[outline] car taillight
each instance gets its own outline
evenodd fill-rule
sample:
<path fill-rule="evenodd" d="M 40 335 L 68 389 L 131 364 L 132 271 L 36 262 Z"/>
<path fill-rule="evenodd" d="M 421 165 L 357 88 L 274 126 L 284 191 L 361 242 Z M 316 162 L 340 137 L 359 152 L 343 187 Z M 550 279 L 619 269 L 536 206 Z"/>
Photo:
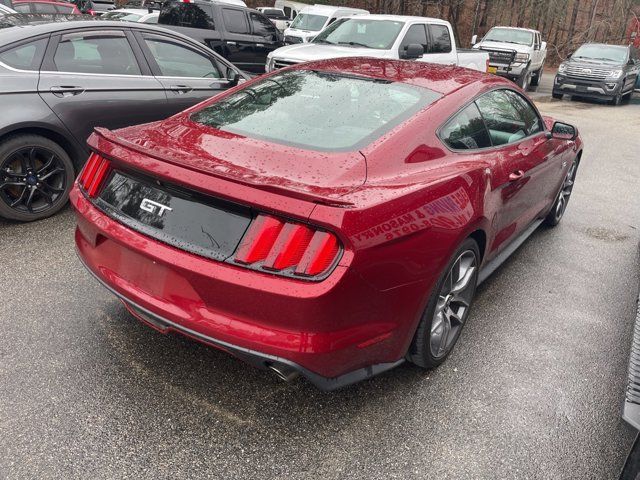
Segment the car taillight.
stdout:
<path fill-rule="evenodd" d="M 110 162 L 99 155 L 92 152 L 78 180 L 80 187 L 84 189 L 89 197 L 94 197 L 98 191 L 103 181 L 106 177 L 110 168 Z"/>
<path fill-rule="evenodd" d="M 334 265 L 340 252 L 340 245 L 337 239 L 333 234 L 302 224 L 291 222 L 268 215 L 258 215 L 251 223 L 240 244 L 233 262 L 249 267 L 281 274 L 302 277 L 319 277 L 329 272 Z"/>

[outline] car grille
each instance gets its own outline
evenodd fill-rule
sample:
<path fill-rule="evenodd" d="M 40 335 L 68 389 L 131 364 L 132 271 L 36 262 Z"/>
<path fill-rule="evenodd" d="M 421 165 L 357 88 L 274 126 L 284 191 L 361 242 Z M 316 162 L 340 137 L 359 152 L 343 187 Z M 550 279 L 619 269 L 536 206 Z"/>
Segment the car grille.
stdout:
<path fill-rule="evenodd" d="M 278 69 L 286 67 L 297 64 L 299 62 L 285 60 L 275 59 L 274 62 L 273 67 L 274 69 Z"/>
<path fill-rule="evenodd" d="M 503 64 L 508 65 L 514 62 L 516 51 L 507 51 L 497 50 L 481 49 L 488 52 L 489 56 L 490 63 L 495 64 Z"/>
<path fill-rule="evenodd" d="M 299 37 L 295 36 L 287 35 L 284 38 L 284 42 L 288 44 L 294 44 L 303 43 L 303 39 Z"/>
<path fill-rule="evenodd" d="M 601 81 L 606 79 L 609 73 L 609 70 L 598 68 L 584 67 L 572 66 L 568 66 L 563 73 L 566 75 L 571 77 L 588 79 Z"/>

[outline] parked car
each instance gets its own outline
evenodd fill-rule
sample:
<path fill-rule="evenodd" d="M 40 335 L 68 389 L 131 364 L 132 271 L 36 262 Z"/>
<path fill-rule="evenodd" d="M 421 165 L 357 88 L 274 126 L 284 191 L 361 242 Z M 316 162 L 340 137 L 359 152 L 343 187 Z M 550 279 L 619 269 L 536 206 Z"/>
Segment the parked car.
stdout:
<path fill-rule="evenodd" d="M 271 7 L 257 7 L 256 10 L 265 15 L 268 19 L 272 21 L 278 30 L 282 32 L 289 26 L 290 22 L 289 18 L 285 14 L 283 10 Z"/>
<path fill-rule="evenodd" d="M 159 24 L 184 34 L 206 45 L 244 71 L 256 73 L 264 73 L 264 67 L 268 53 L 284 45 L 282 35 L 270 20 L 258 11 L 239 6 L 206 0 L 169 0 L 164 3 L 159 16 Z"/>
<path fill-rule="evenodd" d="M 45 0 L 14 0 L 13 3 L 15 11 L 19 13 L 44 14 L 60 14 L 67 15 L 82 14 L 74 4 L 65 1 Z"/>
<path fill-rule="evenodd" d="M 114 0 L 71 0 L 71 2 L 75 4 L 81 12 L 81 13 L 95 16 L 99 16 L 107 12 L 116 9 Z"/>
<path fill-rule="evenodd" d="M 477 42 L 477 35 L 473 36 L 472 40 L 473 48 L 488 51 L 490 59 L 488 72 L 508 78 L 514 81 L 524 90 L 528 90 L 529 85 L 537 86 L 542 76 L 547 53 L 547 44 L 542 39 L 539 31 L 525 28 L 503 27 L 492 27 L 480 42 Z"/>
<path fill-rule="evenodd" d="M 634 87 L 640 71 L 640 60 L 637 49 L 631 46 L 623 46 L 591 43 L 587 43 L 579 47 L 567 60 L 560 64 L 555 79 L 552 94 L 553 98 L 560 99 L 566 94 L 577 96 L 608 100 L 612 105 L 619 105 L 623 99 L 630 99 L 633 93 Z"/>
<path fill-rule="evenodd" d="M 453 64 L 485 72 L 489 56 L 487 52 L 457 49 L 451 25 L 447 21 L 431 18 L 388 15 L 362 15 L 337 20 L 309 43 L 285 46 L 269 55 L 266 70 L 271 71 L 294 64 L 314 60 L 355 56 L 394 59 L 408 59 L 441 64 Z"/>
<path fill-rule="evenodd" d="M 284 32 L 286 44 L 294 44 L 308 42 L 313 39 L 316 35 L 339 18 L 354 15 L 365 15 L 370 13 L 365 10 L 352 8 L 328 6 L 329 5 L 314 5 L 303 8 Z"/>
<path fill-rule="evenodd" d="M 92 20 L 71 21 L 69 15 L 58 19 L 51 16 L 49 23 L 33 24 L 28 29 L 19 26 L 0 29 L 0 94 L 4 113 L 0 117 L 0 216 L 21 221 L 37 220 L 55 213 L 65 204 L 74 178 L 89 155 L 86 140 L 95 126 L 115 128 L 163 119 L 237 84 L 239 70 L 207 48 L 182 35 L 150 25 Z"/>
<path fill-rule="evenodd" d="M 309 4 L 290 0 L 275 0 L 274 4 L 274 8 L 282 9 L 288 19 L 291 20 L 295 19 L 299 12 L 303 9 L 309 6 Z"/>
<path fill-rule="evenodd" d="M 158 24 L 159 11 L 151 9 L 144 9 L 124 8 L 108 11 L 101 18 L 105 20 L 116 20 L 143 23 Z"/>
<path fill-rule="evenodd" d="M 552 227 L 561 221 L 571 194 L 583 146 L 575 128 L 540 115 L 534 104 L 510 81 L 458 67 L 375 59 L 351 58 L 307 63 L 262 76 L 165 121 L 114 131 L 99 128 L 88 140 L 93 153 L 70 195 L 79 219 L 75 237 L 79 257 L 93 275 L 124 302 L 133 315 L 163 332 L 180 332 L 289 379 L 300 373 L 320 388 L 330 390 L 374 375 L 408 360 L 422 367 L 436 367 L 450 354 L 469 315 L 477 283 L 483 280 L 543 222 Z"/>
<path fill-rule="evenodd" d="M 2 4 L 0 4 L 0 17 L 11 14 L 17 13 L 16 11 L 11 8 L 6 6 Z"/>

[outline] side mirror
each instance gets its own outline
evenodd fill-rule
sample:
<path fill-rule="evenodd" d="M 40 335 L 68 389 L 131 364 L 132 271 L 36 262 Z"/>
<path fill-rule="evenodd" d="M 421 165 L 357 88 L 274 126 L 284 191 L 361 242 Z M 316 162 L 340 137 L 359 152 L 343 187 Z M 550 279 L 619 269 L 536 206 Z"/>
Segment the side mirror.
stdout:
<path fill-rule="evenodd" d="M 542 50 L 546 50 L 547 46 L 547 42 L 543 42 L 545 41 L 541 42 L 541 48 Z"/>
<path fill-rule="evenodd" d="M 237 85 L 239 83 L 240 77 L 239 73 L 235 70 L 232 68 L 228 68 L 226 73 L 226 77 L 229 83 L 229 87 L 233 87 Z"/>
<path fill-rule="evenodd" d="M 473 35 L 471 38 L 471 44 L 472 46 L 476 44 L 477 42 L 477 35 Z"/>
<path fill-rule="evenodd" d="M 575 140 L 577 136 L 577 129 L 572 125 L 561 122 L 554 122 L 551 132 L 551 138 L 563 140 Z"/>
<path fill-rule="evenodd" d="M 566 59 L 570 59 L 572 55 L 572 53 L 568 53 L 566 56 Z"/>
<path fill-rule="evenodd" d="M 424 49 L 422 45 L 418 44 L 410 44 L 405 47 L 404 52 L 401 52 L 401 59 L 414 59 L 421 58 L 424 54 Z"/>

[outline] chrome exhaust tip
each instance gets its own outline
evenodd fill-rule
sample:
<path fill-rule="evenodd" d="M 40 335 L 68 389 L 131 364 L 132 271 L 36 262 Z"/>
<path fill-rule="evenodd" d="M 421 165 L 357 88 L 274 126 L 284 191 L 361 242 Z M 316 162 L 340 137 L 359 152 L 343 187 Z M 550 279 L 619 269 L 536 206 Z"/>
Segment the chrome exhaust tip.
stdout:
<path fill-rule="evenodd" d="M 282 364 L 274 364 L 272 363 L 267 365 L 267 368 L 275 374 L 279 378 L 284 381 L 288 383 L 296 379 L 300 374 L 298 371 L 286 365 Z"/>

